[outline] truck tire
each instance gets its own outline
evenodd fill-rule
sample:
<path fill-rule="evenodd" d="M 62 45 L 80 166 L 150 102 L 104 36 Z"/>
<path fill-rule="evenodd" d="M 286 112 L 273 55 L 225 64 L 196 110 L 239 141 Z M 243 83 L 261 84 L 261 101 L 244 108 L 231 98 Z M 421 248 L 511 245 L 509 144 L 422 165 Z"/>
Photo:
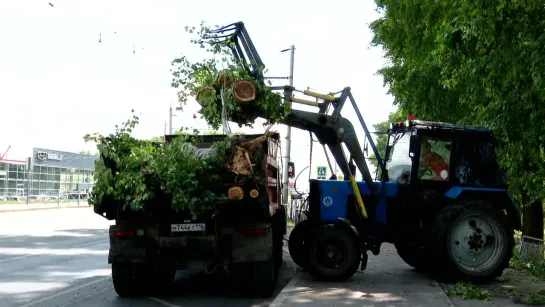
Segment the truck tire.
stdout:
<path fill-rule="evenodd" d="M 304 270 L 307 270 L 308 265 L 309 261 L 308 244 L 308 236 L 310 229 L 310 222 L 307 220 L 305 220 L 295 225 L 290 234 L 288 242 L 288 247 L 290 255 L 295 264 L 296 264 Z M 307 242 L 307 245 L 304 243 Z"/>
<path fill-rule="evenodd" d="M 278 273 L 283 263 L 283 253 L 284 237 L 286 225 L 286 214 L 284 206 L 280 206 L 279 210 L 276 213 L 272 218 L 271 224 L 273 229 L 273 256 L 275 264 L 276 273 Z"/>
<path fill-rule="evenodd" d="M 513 230 L 503 211 L 496 208 L 481 206 L 467 206 L 457 204 L 446 207 L 437 215 L 432 232 L 435 236 L 433 244 L 436 257 L 434 261 L 435 271 L 440 274 L 438 279 L 449 281 L 456 281 L 461 280 L 476 283 L 487 283 L 502 275 L 504 269 L 509 266 L 509 262 L 513 254 L 514 243 Z"/>
<path fill-rule="evenodd" d="M 268 261 L 258 262 L 248 262 L 235 264 L 232 274 L 233 278 L 233 283 L 237 291 L 245 296 L 260 298 L 267 298 L 272 296 L 276 287 L 277 281 L 277 276 L 273 259 Z"/>
<path fill-rule="evenodd" d="M 333 225 L 325 225 L 318 228 L 316 233 L 312 238 L 309 260 L 308 270 L 310 274 L 314 279 L 324 281 L 346 281 L 355 274 L 359 267 L 361 259 L 361 251 L 353 235 L 349 234 L 348 232 Z M 340 264 L 336 263 L 340 260 Z"/>
<path fill-rule="evenodd" d="M 124 297 L 137 297 L 146 295 L 147 287 L 146 287 L 149 276 L 150 276 L 149 271 L 146 266 L 142 264 L 124 263 L 112 263 L 112 277 L 114 289 L 119 296 Z"/>
<path fill-rule="evenodd" d="M 414 268 L 418 271 L 425 272 L 429 272 L 430 268 L 430 261 L 428 257 L 429 253 L 424 250 L 420 245 L 416 244 L 399 243 L 395 243 L 396 250 L 401 259 L 410 266 Z"/>

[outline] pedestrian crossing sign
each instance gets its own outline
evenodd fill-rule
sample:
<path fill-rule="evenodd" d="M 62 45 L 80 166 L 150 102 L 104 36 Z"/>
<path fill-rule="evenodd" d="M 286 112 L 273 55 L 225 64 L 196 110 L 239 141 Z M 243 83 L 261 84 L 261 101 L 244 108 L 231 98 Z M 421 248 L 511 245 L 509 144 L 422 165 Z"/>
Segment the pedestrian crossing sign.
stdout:
<path fill-rule="evenodd" d="M 318 166 L 317 169 L 317 178 L 320 179 L 326 179 L 327 173 L 327 166 Z"/>

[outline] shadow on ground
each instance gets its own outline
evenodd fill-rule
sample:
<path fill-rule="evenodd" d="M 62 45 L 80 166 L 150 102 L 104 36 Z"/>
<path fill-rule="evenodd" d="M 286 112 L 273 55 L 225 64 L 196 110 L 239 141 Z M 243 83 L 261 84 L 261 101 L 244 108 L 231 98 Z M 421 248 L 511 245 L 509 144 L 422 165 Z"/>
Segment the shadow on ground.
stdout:
<path fill-rule="evenodd" d="M 51 232 L 44 236 L 36 235 L 0 236 L 0 306 L 19 306 L 32 303 L 36 306 L 153 306 L 163 305 L 167 301 L 174 306 L 266 306 L 275 298 L 263 299 L 245 298 L 231 294 L 229 281 L 224 278 L 215 278 L 194 272 L 178 271 L 174 285 L 159 297 L 147 297 L 135 299 L 122 299 L 114 292 L 111 277 L 111 268 L 107 261 L 109 245 L 108 229 L 70 229 Z M 286 264 L 282 270 L 277 292 L 278 293 L 291 277 L 291 268 Z"/>

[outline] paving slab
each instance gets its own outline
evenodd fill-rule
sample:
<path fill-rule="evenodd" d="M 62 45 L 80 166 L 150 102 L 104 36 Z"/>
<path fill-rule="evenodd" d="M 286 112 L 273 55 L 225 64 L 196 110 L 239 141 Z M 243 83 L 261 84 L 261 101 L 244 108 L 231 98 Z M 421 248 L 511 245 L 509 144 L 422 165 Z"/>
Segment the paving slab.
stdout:
<path fill-rule="evenodd" d="M 370 255 L 366 271 L 356 273 L 349 281 L 340 283 L 320 282 L 314 281 L 306 272 L 298 272 L 294 278 L 277 297 L 270 306 L 381 306 L 422 306 L 431 307 L 454 306 L 442 289 L 434 283 L 433 279 L 417 273 L 400 259 L 393 245 L 384 243 L 379 256 Z"/>

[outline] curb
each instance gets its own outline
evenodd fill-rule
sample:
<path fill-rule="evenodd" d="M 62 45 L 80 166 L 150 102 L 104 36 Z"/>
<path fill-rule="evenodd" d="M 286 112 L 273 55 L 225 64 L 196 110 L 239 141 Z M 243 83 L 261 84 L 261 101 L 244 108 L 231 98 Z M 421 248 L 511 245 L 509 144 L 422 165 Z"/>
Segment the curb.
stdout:
<path fill-rule="evenodd" d="M 441 292 L 446 300 L 447 303 L 449 307 L 453 307 L 455 306 L 450 298 L 446 293 L 441 284 L 439 283 L 434 279 L 434 282 L 437 283 L 438 287 L 440 288 Z"/>
<path fill-rule="evenodd" d="M 268 307 L 275 307 L 283 305 L 284 301 L 289 297 L 290 293 L 294 292 L 296 288 L 297 283 L 298 283 L 302 276 L 302 272 L 297 272 L 292 278 L 289 282 L 281 291 L 271 303 Z"/>
<path fill-rule="evenodd" d="M 88 208 L 91 206 L 85 205 L 70 205 L 66 206 L 49 207 L 21 208 L 11 209 L 1 210 L 0 208 L 0 215 L 1 213 L 14 212 L 35 211 L 44 210 L 62 209 L 69 208 Z M 0 207 L 1 209 L 1 204 Z M 24 206 L 26 205 L 21 205 Z"/>

